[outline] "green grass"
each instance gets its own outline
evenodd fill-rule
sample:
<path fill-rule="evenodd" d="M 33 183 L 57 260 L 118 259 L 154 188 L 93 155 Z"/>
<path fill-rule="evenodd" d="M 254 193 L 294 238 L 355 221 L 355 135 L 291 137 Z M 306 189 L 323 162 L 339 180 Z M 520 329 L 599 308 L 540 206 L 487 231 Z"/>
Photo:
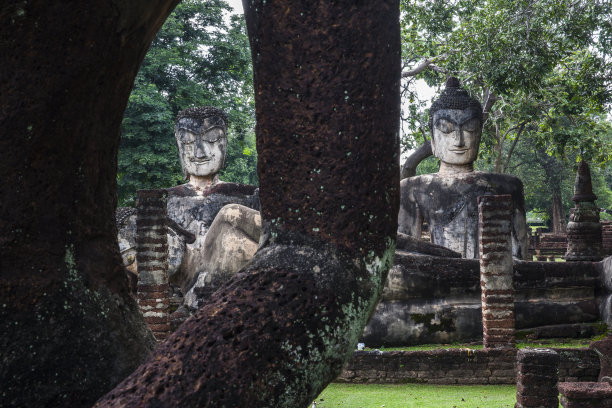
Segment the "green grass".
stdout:
<path fill-rule="evenodd" d="M 378 384 L 338 384 L 332 383 L 316 398 L 317 408 L 334 408 L 338 407 L 349 408 L 409 408 L 413 407 L 426 408 L 513 408 L 516 400 L 516 387 L 512 385 L 477 385 L 467 386 L 445 385 L 407 384 L 402 385 Z"/>
<path fill-rule="evenodd" d="M 603 336 L 599 335 L 592 338 L 572 339 L 550 339 L 524 340 L 517 342 L 517 348 L 587 348 L 591 341 L 600 340 Z M 385 351 L 421 351 L 443 349 L 470 349 L 477 350 L 483 348 L 482 344 L 474 343 L 454 343 L 450 344 L 427 344 L 414 346 L 394 347 L 382 347 L 378 350 Z M 374 350 L 370 348 L 366 348 L 366 350 Z"/>

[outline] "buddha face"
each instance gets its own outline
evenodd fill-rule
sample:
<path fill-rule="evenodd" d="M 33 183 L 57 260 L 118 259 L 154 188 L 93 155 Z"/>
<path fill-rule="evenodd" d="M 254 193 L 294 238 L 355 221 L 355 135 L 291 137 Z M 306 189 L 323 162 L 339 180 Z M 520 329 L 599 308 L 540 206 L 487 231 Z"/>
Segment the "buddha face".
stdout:
<path fill-rule="evenodd" d="M 469 108 L 464 110 L 450 109 L 440 109 L 434 113 L 433 122 L 433 129 L 431 142 L 434 155 L 440 159 L 444 163 L 456 165 L 465 165 L 473 163 L 477 157 L 482 129 L 482 124 L 480 118 L 480 111 L 476 108 Z"/>
<path fill-rule="evenodd" d="M 221 118 L 213 116 L 202 120 L 185 117 L 178 121 L 176 136 L 181 162 L 185 175 L 204 176 L 208 176 L 217 174 L 224 164 L 226 152 L 227 142 L 224 123 Z"/>

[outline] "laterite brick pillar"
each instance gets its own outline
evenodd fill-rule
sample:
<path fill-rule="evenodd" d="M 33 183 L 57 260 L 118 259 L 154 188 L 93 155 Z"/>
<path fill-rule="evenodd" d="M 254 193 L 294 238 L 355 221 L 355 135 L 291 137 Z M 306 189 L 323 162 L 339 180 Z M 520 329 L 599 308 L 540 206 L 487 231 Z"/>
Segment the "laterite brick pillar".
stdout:
<path fill-rule="evenodd" d="M 138 283 L 137 288 L 139 305 L 147 323 L 157 340 L 162 340 L 170 333 L 169 314 L 168 250 L 167 237 L 167 194 L 165 190 L 138 190 L 137 195 L 137 253 Z"/>
<path fill-rule="evenodd" d="M 512 203 L 510 195 L 487 195 L 479 197 L 479 241 L 482 311 L 483 325 L 483 340 L 484 348 L 509 348 L 514 347 L 515 339 L 513 269 L 511 235 Z"/>
<path fill-rule="evenodd" d="M 559 355 L 555 351 L 548 349 L 523 349 L 518 351 L 517 356 L 518 363 L 517 370 L 517 401 L 514 408 L 558 408 L 559 404 L 558 393 L 558 371 L 560 359 Z"/>

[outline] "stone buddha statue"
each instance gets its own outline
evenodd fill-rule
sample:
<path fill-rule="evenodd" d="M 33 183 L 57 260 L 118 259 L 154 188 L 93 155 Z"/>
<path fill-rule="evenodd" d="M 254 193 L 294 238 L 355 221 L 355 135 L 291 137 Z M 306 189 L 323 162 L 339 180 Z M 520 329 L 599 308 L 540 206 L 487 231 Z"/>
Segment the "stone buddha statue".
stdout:
<path fill-rule="evenodd" d="M 243 229 L 239 224 L 241 219 L 249 219 L 252 225 L 258 220 L 259 199 L 256 186 L 222 182 L 218 174 L 225 164 L 227 141 L 227 117 L 223 111 L 213 107 L 196 107 L 179 112 L 175 124 L 175 134 L 182 167 L 187 183 L 168 189 L 168 198 L 167 203 L 169 222 L 168 244 L 169 248 L 169 282 L 180 287 L 184 294 L 191 287 L 202 272 L 206 274 L 214 273 L 215 266 L 210 264 L 211 259 L 205 248 L 205 238 L 216 216 L 222 218 L 218 223 L 227 226 L 221 234 L 226 234 L 230 230 L 239 235 L 237 239 L 249 248 L 242 251 L 236 251 L 232 256 L 243 257 L 233 263 L 240 266 L 248 261 L 257 248 L 260 233 L 256 224 Z M 236 204 L 241 205 L 225 211 L 221 209 L 228 204 Z M 249 214 L 241 218 L 236 216 L 236 211 Z M 221 254 L 217 258 L 224 259 L 231 255 Z M 224 251 L 224 247 L 217 247 L 216 252 Z"/>
<path fill-rule="evenodd" d="M 527 255 L 527 231 L 522 181 L 513 175 L 478 172 L 474 171 L 473 164 L 477 157 L 483 125 L 482 105 L 459 86 L 459 81 L 452 77 L 447 80 L 446 87 L 439 98 L 432 105 L 429 112 L 432 150 L 434 154 L 440 161 L 439 173 L 406 178 L 401 181 L 401 196 L 398 232 L 417 238 L 421 237 L 423 222 L 427 223 L 430 233 L 431 242 L 458 252 L 465 258 L 479 258 L 478 237 L 478 197 L 484 195 L 511 194 L 514 208 L 512 231 L 513 256 L 524 260 Z"/>

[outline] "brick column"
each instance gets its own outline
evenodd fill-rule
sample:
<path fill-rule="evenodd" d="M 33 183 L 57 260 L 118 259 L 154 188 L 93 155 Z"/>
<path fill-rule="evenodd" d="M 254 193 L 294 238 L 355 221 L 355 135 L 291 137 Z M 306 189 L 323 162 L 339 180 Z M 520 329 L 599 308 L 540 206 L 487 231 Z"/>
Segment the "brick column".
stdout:
<path fill-rule="evenodd" d="M 483 340 L 484 348 L 505 348 L 514 347 L 515 339 L 513 268 L 511 235 L 512 205 L 511 195 L 487 195 L 479 197 L 479 242 L 482 312 L 483 324 Z"/>
<path fill-rule="evenodd" d="M 558 370 L 560 358 L 558 354 L 554 351 L 549 349 L 523 349 L 518 351 L 517 356 L 518 363 L 517 370 L 517 400 L 515 408 L 558 408 L 559 404 L 558 393 Z"/>
<path fill-rule="evenodd" d="M 137 289 L 139 305 L 145 319 L 157 340 L 163 340 L 170 332 L 169 317 L 168 249 L 167 236 L 167 207 L 166 200 L 167 194 L 165 190 L 138 190 L 137 195 L 137 256 L 138 282 Z"/>

